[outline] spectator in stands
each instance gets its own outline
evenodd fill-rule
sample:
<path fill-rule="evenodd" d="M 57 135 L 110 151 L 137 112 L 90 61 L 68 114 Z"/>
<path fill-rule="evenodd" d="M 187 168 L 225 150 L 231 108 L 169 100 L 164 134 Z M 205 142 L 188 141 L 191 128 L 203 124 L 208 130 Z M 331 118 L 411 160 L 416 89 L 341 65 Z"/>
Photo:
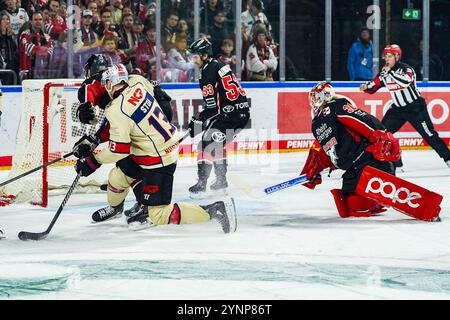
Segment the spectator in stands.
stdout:
<path fill-rule="evenodd" d="M 177 74 L 178 78 L 177 81 L 174 76 L 171 80 L 182 82 L 188 81 L 192 82 L 194 80 L 195 70 L 195 63 L 193 62 L 191 53 L 187 50 L 188 44 L 187 39 L 187 35 L 180 33 L 176 35 L 175 41 L 175 45 L 168 51 L 167 56 L 168 63 L 167 66 L 168 68 L 183 71 Z"/>
<path fill-rule="evenodd" d="M 97 34 L 95 33 L 92 27 L 92 22 L 93 14 L 91 10 L 88 9 L 84 9 L 82 13 L 81 25 L 80 27 L 81 37 L 83 44 L 81 51 L 84 51 L 96 48 L 98 47 L 100 43 L 99 43 Z"/>
<path fill-rule="evenodd" d="M 125 15 L 129 15 L 130 13 L 133 17 L 134 16 L 133 13 L 132 9 L 129 7 L 124 7 L 122 10 L 122 22 L 123 20 L 123 16 Z"/>
<path fill-rule="evenodd" d="M 221 0 L 206 0 L 200 10 L 200 30 L 204 32 L 208 31 L 209 26 L 213 25 L 214 21 L 214 17 L 218 10 L 219 11 L 224 11 L 224 6 Z"/>
<path fill-rule="evenodd" d="M 106 0 L 96 0 L 97 5 L 97 9 L 99 13 L 100 12 L 105 8 L 106 8 Z"/>
<path fill-rule="evenodd" d="M 18 70 L 18 66 L 19 60 L 17 44 L 13 34 L 9 16 L 6 12 L 1 12 L 0 15 L 0 61 L 1 59 L 0 69 L 6 69 L 13 70 L 17 74 Z M 0 74 L 1 78 L 1 83 L 9 85 L 14 84 L 13 75 L 4 74 Z"/>
<path fill-rule="evenodd" d="M 110 9 L 111 13 L 111 23 L 117 25 L 119 25 L 122 21 L 122 8 L 123 10 L 122 1 L 120 0 L 111 0 L 110 3 L 111 4 L 108 8 Z"/>
<path fill-rule="evenodd" d="M 140 19 L 138 18 L 134 18 L 133 23 L 132 29 L 134 34 L 135 34 L 137 43 L 138 43 L 144 40 L 145 39 L 144 30 L 144 25 Z"/>
<path fill-rule="evenodd" d="M 218 57 L 219 60 L 226 64 L 229 64 L 233 71 L 234 72 L 235 72 L 237 59 L 235 54 L 233 53 L 234 49 L 234 44 L 232 40 L 230 39 L 224 39 L 222 43 L 221 50 L 221 51 Z"/>
<path fill-rule="evenodd" d="M 111 23 L 111 12 L 109 8 L 103 8 L 101 12 L 101 17 L 100 22 L 96 24 L 93 28 L 96 33 L 101 40 L 105 35 L 112 34 L 118 37 L 118 35 L 117 31 L 118 27 L 115 25 Z"/>
<path fill-rule="evenodd" d="M 92 11 L 93 15 L 93 25 L 95 25 L 100 22 L 100 16 L 99 14 L 97 2 L 95 0 L 91 0 L 88 2 L 87 9 L 88 9 Z"/>
<path fill-rule="evenodd" d="M 19 76 L 21 80 L 26 79 L 30 79 L 47 78 L 47 71 L 49 60 L 53 49 L 53 45 L 49 35 L 43 32 L 43 17 L 41 13 L 37 11 L 32 14 L 30 28 L 25 29 L 20 36 L 19 43 L 19 53 L 20 57 Z"/>
<path fill-rule="evenodd" d="M 214 16 L 214 24 L 209 27 L 208 32 L 211 37 L 212 48 L 213 50 L 213 55 L 216 56 L 220 53 L 223 40 L 227 38 L 229 34 L 227 26 L 225 20 L 225 15 L 223 11 L 217 10 Z"/>
<path fill-rule="evenodd" d="M 67 32 L 62 32 L 58 38 L 51 57 L 50 62 L 48 76 L 50 78 L 68 78 L 67 61 L 68 52 L 67 51 Z"/>
<path fill-rule="evenodd" d="M 255 40 L 250 46 L 247 53 L 246 62 L 248 77 L 249 80 L 254 81 L 273 81 L 272 73 L 276 71 L 278 63 L 273 51 L 270 47 L 267 40 L 267 31 L 262 27 L 255 29 Z"/>
<path fill-rule="evenodd" d="M 177 26 L 177 33 L 183 33 L 187 36 L 188 42 L 189 43 L 191 43 L 191 37 L 188 23 L 187 22 L 185 19 L 180 19 Z"/>
<path fill-rule="evenodd" d="M 136 52 L 136 67 L 141 70 L 141 74 L 150 79 L 156 80 L 156 58 L 157 60 L 156 51 L 156 30 L 154 26 L 148 27 L 145 32 L 146 36 L 144 40 L 139 43 Z M 167 65 L 167 60 L 165 60 L 166 56 L 163 46 L 161 46 L 161 59 L 162 57 L 161 66 L 163 67 Z"/>
<path fill-rule="evenodd" d="M 111 34 L 107 34 L 103 39 L 102 42 L 101 53 L 109 56 L 110 57 L 113 64 L 121 63 L 122 62 L 122 58 L 125 58 L 125 54 L 122 51 L 117 49 L 118 45 L 118 38 Z"/>
<path fill-rule="evenodd" d="M 132 65 L 134 62 L 134 57 L 137 46 L 138 40 L 137 35 L 133 31 L 133 16 L 131 13 L 127 13 L 122 16 L 122 24 L 118 31 L 119 39 L 118 48 L 123 51 L 127 59 L 121 62 L 126 65 L 131 63 Z M 128 65 L 129 70 L 131 70 L 133 66 Z"/>
<path fill-rule="evenodd" d="M 176 29 L 179 19 L 178 15 L 175 13 L 171 13 L 166 20 L 166 22 L 162 29 L 162 33 L 161 37 L 162 43 L 166 52 L 174 45 L 175 41 L 175 35 Z"/>
<path fill-rule="evenodd" d="M 65 21 L 63 17 L 59 15 L 60 7 L 60 0 L 49 0 L 49 7 L 48 5 L 49 12 L 48 21 L 46 21 L 45 30 L 52 38 L 54 40 L 58 39 L 60 34 L 66 30 L 67 28 Z"/>
<path fill-rule="evenodd" d="M 25 9 L 29 15 L 30 15 L 35 12 L 38 11 L 42 12 L 43 8 L 47 6 L 47 0 L 22 0 L 21 3 L 21 7 Z"/>
<path fill-rule="evenodd" d="M 271 39 L 271 35 L 272 29 L 270 24 L 266 16 L 263 11 L 264 9 L 263 2 L 260 0 L 251 0 L 250 10 L 244 11 L 241 15 L 242 24 L 245 25 L 246 35 L 252 39 L 255 39 L 255 35 L 250 33 L 253 29 L 253 25 L 257 23 L 258 21 L 262 23 L 265 27 L 267 31 L 266 35 Z"/>
<path fill-rule="evenodd" d="M 347 68 L 349 75 L 349 79 L 352 81 L 368 81 L 372 80 L 373 76 L 373 54 L 372 43 L 370 39 L 370 33 L 368 28 L 361 28 L 358 39 L 352 45 L 349 50 L 347 62 Z"/>
<path fill-rule="evenodd" d="M 10 20 L 11 26 L 12 35 L 13 35 L 15 39 L 18 39 L 20 29 L 28 20 L 29 22 L 29 17 L 25 9 L 19 7 L 18 5 L 18 1 L 16 0 L 5 0 L 6 8 L 4 12 L 8 15 Z"/>

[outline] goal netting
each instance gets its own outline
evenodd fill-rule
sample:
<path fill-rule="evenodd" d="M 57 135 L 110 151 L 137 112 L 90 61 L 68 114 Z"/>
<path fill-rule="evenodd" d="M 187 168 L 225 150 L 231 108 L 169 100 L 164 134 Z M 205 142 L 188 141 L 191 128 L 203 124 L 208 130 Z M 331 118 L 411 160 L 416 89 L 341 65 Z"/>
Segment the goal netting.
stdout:
<path fill-rule="evenodd" d="M 25 80 L 22 84 L 22 107 L 20 123 L 18 129 L 12 167 L 8 179 L 30 170 L 38 166 L 58 158 L 72 151 L 74 144 L 85 134 L 95 134 L 100 126 L 103 112 L 96 106 L 96 115 L 99 120 L 96 125 L 86 125 L 79 122 L 76 113 L 78 103 L 77 92 L 81 84 L 81 80 L 65 79 L 56 80 Z M 71 157 L 56 163 L 9 184 L 0 189 L 0 194 L 15 196 L 15 202 L 29 202 L 36 205 L 47 206 L 49 195 L 63 193 L 72 183 L 76 176 L 74 166 L 77 158 Z M 106 183 L 109 170 L 113 165 L 105 165 L 89 177 L 81 178 L 76 191 L 81 192 L 99 191 L 99 186 Z M 106 146 L 99 146 L 98 150 Z"/>

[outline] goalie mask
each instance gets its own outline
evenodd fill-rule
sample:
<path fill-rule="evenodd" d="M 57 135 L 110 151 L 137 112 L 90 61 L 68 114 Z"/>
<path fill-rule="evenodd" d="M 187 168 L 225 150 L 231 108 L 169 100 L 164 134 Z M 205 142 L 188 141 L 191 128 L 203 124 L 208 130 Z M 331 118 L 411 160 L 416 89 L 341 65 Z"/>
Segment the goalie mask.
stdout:
<path fill-rule="evenodd" d="M 322 81 L 315 86 L 309 93 L 309 102 L 313 112 L 315 118 L 318 115 L 320 108 L 327 103 L 332 100 L 335 94 L 335 90 L 328 81 Z"/>
<path fill-rule="evenodd" d="M 102 74 L 101 85 L 106 88 L 106 89 L 109 93 L 115 85 L 123 83 L 128 83 L 128 73 L 125 66 L 121 64 L 116 64 L 106 69 Z"/>

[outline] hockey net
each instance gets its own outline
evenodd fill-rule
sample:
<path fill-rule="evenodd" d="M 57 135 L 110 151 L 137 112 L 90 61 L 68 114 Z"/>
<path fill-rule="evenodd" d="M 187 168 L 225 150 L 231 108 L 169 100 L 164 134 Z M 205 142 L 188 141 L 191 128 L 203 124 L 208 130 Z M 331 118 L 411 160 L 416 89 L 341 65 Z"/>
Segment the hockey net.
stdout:
<path fill-rule="evenodd" d="M 20 123 L 18 129 L 12 167 L 7 179 L 15 177 L 29 170 L 51 161 L 71 152 L 74 145 L 83 135 L 88 134 L 94 135 L 100 127 L 103 111 L 96 107 L 96 115 L 99 122 L 95 125 L 86 125 L 79 122 L 76 113 L 78 105 L 77 92 L 81 83 L 72 79 L 59 79 L 57 80 L 25 80 L 22 84 L 22 107 Z M 49 196 L 53 194 L 63 194 L 64 190 L 70 187 L 76 176 L 74 168 L 76 157 L 71 157 L 44 168 L 11 183 L 0 189 L 0 195 L 4 198 L 8 197 L 16 202 L 29 202 L 36 205 L 47 206 Z M 87 192 L 100 191 L 99 187 L 107 181 L 109 166 L 104 166 L 88 177 L 81 178 L 76 191 L 81 192 Z"/>

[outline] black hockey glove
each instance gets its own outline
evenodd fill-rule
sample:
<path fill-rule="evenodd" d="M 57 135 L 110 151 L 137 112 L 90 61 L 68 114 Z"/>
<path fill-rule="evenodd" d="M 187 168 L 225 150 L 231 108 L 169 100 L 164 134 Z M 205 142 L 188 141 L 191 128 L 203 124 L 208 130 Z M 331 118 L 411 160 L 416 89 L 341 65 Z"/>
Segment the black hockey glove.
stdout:
<path fill-rule="evenodd" d="M 93 154 L 91 153 L 83 159 L 77 161 L 76 166 L 75 164 L 75 169 L 78 174 L 79 172 L 81 176 L 86 177 L 90 175 L 96 171 L 101 165 L 95 158 Z"/>
<path fill-rule="evenodd" d="M 190 131 L 190 137 L 193 138 L 197 135 L 204 131 L 205 127 L 206 124 L 202 121 L 195 117 L 192 117 L 192 118 L 188 126 L 188 127 Z"/>
<path fill-rule="evenodd" d="M 95 118 L 95 115 L 94 108 L 91 102 L 84 102 L 86 103 L 81 103 L 78 107 L 77 111 L 77 115 L 81 123 L 86 124 L 91 124 Z"/>
<path fill-rule="evenodd" d="M 216 115 L 217 115 L 217 109 L 215 108 L 206 108 L 201 112 L 200 112 L 199 116 L 199 120 L 203 122 L 207 121 L 207 120 Z"/>
<path fill-rule="evenodd" d="M 92 146 L 95 142 L 95 138 L 89 135 L 84 135 L 81 139 L 76 142 L 72 150 L 75 157 L 79 158 L 80 159 L 87 157 L 92 151 Z"/>
<path fill-rule="evenodd" d="M 154 94 L 155 98 L 162 109 L 165 115 L 169 122 L 171 122 L 173 117 L 172 107 L 171 106 L 170 101 L 172 100 L 170 96 L 161 88 L 158 82 L 154 81 L 151 82 L 154 86 Z"/>

